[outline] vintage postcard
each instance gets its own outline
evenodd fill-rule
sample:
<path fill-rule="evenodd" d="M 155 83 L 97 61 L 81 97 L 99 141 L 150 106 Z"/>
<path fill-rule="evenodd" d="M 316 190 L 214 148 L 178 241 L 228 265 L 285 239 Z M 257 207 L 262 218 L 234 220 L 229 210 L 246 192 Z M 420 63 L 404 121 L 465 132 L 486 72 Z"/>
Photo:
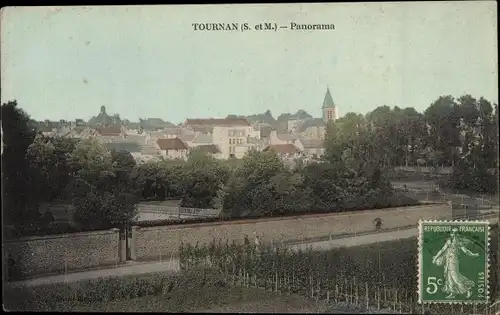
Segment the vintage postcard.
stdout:
<path fill-rule="evenodd" d="M 5 7 L 1 9 L 1 140 L 3 308 L 8 311 L 86 312 L 179 312 L 471 314 L 494 314 L 500 312 L 498 103 L 497 4 L 492 1 L 443 1 L 439 2 L 335 3 Z"/>

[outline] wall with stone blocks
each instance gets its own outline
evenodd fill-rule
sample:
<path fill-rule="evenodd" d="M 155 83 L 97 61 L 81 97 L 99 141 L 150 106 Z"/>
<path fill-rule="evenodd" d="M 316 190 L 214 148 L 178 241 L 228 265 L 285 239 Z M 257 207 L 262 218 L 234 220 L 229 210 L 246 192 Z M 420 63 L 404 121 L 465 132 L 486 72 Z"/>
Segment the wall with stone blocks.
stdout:
<path fill-rule="evenodd" d="M 16 273 L 23 278 L 27 278 L 39 275 L 55 273 L 64 273 L 65 271 L 87 269 L 109 265 L 115 265 L 120 261 L 119 250 L 119 229 L 112 230 L 56 235 L 37 237 L 28 237 L 16 240 L 12 240 L 4 241 L 3 248 L 4 264 L 7 265 L 7 261 L 9 257 L 15 261 L 16 267 Z"/>
<path fill-rule="evenodd" d="M 412 226 L 416 226 L 420 219 L 452 219 L 452 207 L 445 204 L 396 208 L 337 213 L 308 215 L 290 217 L 243 220 L 228 222 L 219 222 L 179 225 L 163 226 L 143 228 L 133 227 L 131 248 L 132 258 L 136 260 L 154 260 L 169 259 L 177 255 L 181 242 L 195 244 L 210 243 L 214 238 L 223 240 L 242 240 L 246 233 L 252 240 L 254 232 L 260 236 L 261 240 L 266 241 L 274 240 L 284 242 L 345 234 L 366 232 L 375 230 L 374 219 L 378 217 L 382 219 L 384 229 Z"/>

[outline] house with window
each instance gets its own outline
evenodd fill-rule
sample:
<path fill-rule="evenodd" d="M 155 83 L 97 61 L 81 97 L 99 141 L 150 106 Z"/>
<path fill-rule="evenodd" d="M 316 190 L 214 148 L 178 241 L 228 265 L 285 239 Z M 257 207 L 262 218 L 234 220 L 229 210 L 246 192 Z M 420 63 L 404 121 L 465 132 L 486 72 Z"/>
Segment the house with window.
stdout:
<path fill-rule="evenodd" d="M 209 138 L 206 134 L 203 136 L 198 135 L 197 141 L 193 140 L 193 147 L 199 144 L 204 145 L 213 144 L 217 146 L 220 152 L 220 153 L 215 156 L 222 159 L 235 158 L 242 158 L 249 149 L 257 146 L 253 138 L 260 139 L 260 130 L 250 125 L 247 119 L 243 118 L 233 118 L 230 117 L 222 119 L 187 119 L 186 124 L 197 126 L 210 126 L 212 139 L 211 143 L 207 143 Z"/>
<path fill-rule="evenodd" d="M 97 139 L 101 142 L 103 143 L 120 142 L 126 137 L 126 131 L 125 127 L 117 124 L 116 125 L 102 126 L 96 129 L 97 133 L 96 134 Z"/>
<path fill-rule="evenodd" d="M 179 138 L 172 138 L 168 139 L 165 138 L 157 140 L 157 144 L 160 151 L 160 155 L 166 158 L 171 159 L 186 159 L 188 152 L 188 146 Z"/>

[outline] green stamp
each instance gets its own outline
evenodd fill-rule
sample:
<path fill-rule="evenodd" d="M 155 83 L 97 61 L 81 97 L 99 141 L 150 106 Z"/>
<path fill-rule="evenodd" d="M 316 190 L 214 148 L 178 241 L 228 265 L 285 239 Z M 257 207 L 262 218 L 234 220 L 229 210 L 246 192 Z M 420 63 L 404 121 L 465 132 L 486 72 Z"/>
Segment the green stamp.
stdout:
<path fill-rule="evenodd" d="M 468 303 L 472 304 L 487 303 L 489 298 L 489 288 L 488 284 L 489 268 L 489 221 L 419 221 L 419 282 L 418 291 L 420 303 Z"/>

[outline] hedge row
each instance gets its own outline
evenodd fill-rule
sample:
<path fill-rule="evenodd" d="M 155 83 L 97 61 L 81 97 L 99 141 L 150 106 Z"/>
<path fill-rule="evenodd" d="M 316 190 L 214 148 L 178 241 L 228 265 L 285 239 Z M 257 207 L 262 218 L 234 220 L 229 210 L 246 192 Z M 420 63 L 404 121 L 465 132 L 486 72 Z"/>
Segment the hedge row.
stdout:
<path fill-rule="evenodd" d="M 306 213 L 291 213 L 271 215 L 251 215 L 243 217 L 233 218 L 217 217 L 201 218 L 179 219 L 172 220 L 172 219 L 153 220 L 149 221 L 135 222 L 132 224 L 141 227 L 147 227 L 162 226 L 184 224 L 206 223 L 213 222 L 228 222 L 246 219 L 259 219 L 266 218 L 289 217 L 301 216 L 305 215 L 329 213 L 330 212 L 318 211 L 313 210 Z M 394 196 L 389 208 L 393 208 L 413 206 L 421 205 L 421 203 L 401 193 L 399 193 Z M 373 207 L 368 209 L 365 207 L 361 207 L 357 208 L 346 209 L 338 212 L 357 211 L 361 211 L 381 209 L 383 207 Z"/>

